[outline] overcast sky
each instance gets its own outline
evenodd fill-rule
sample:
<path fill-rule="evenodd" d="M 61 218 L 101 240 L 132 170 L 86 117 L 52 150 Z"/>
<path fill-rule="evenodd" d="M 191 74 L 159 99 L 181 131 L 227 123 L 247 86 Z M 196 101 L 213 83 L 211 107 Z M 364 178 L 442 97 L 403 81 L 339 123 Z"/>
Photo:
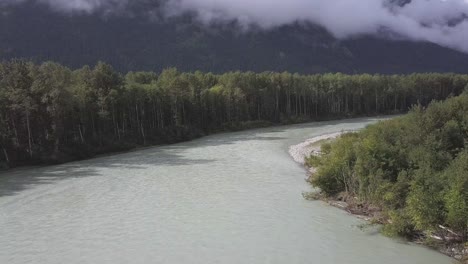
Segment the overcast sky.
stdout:
<path fill-rule="evenodd" d="M 167 16 L 175 16 L 188 12 L 195 12 L 200 22 L 208 24 L 218 22 L 237 20 L 240 24 L 246 28 L 253 24 L 266 29 L 299 21 L 306 21 L 322 25 L 338 38 L 345 38 L 361 34 L 377 34 L 381 29 L 390 30 L 408 39 L 428 41 L 463 51 L 468 53 L 468 0 L 414 0 L 402 7 L 388 4 L 390 0 L 166 0 L 164 11 Z M 128 0 L 33 0 L 49 5 L 52 9 L 62 12 L 85 12 L 90 13 L 100 9 L 120 9 L 128 4 Z M 25 1 L 23 0 L 0 0 L 4 4 L 13 4 Z M 152 1 L 150 0 L 130 0 L 132 1 Z"/>

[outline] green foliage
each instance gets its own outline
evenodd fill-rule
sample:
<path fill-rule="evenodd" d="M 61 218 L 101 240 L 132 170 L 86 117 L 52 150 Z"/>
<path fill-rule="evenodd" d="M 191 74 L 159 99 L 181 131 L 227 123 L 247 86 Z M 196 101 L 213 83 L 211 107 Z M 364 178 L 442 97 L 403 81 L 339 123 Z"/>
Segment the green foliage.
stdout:
<path fill-rule="evenodd" d="M 333 195 L 343 191 L 348 191 L 354 187 L 353 174 L 352 169 L 356 160 L 356 155 L 354 145 L 354 143 L 357 138 L 357 134 L 351 133 L 343 136 L 339 142 L 340 143 L 329 144 L 330 147 L 324 147 L 324 151 L 320 159 L 320 165 L 317 172 L 312 179 L 313 184 L 320 187 L 323 191 L 329 195 Z"/>
<path fill-rule="evenodd" d="M 450 165 L 445 172 L 445 177 L 449 183 L 448 189 L 444 198 L 447 211 L 446 221 L 448 225 L 453 227 L 454 229 L 464 231 L 464 235 L 466 236 L 468 231 L 467 229 L 468 223 L 468 149 L 465 149 Z"/>
<path fill-rule="evenodd" d="M 417 105 L 405 116 L 373 125 L 356 134 L 347 135 L 325 146 L 326 151 L 320 156 L 309 159 L 309 164 L 317 167 L 317 172 L 311 181 L 327 195 L 333 195 L 339 192 L 346 191 L 371 204 L 380 205 L 387 214 L 390 222 L 384 229 L 389 234 L 409 236 L 414 232 L 432 232 L 440 229 L 440 225 L 447 226 L 466 239 L 468 224 L 468 153 L 467 149 L 468 135 L 467 119 L 468 115 L 468 92 L 456 97 L 452 97 L 443 102 L 433 102 L 426 108 Z"/>
<path fill-rule="evenodd" d="M 0 63 L 0 160 L 10 166 L 35 163 L 58 162 L 87 157 L 107 151 L 127 149 L 136 146 L 176 142 L 215 132 L 238 130 L 255 127 L 346 117 L 405 112 L 417 102 L 424 106 L 434 99 L 441 99 L 461 93 L 468 82 L 468 75 L 440 74 L 418 74 L 403 76 L 325 74 L 321 75 L 307 75 L 267 72 L 262 73 L 244 72 L 231 72 L 220 75 L 199 72 L 183 73 L 174 68 L 167 69 L 158 74 L 153 72 L 132 72 L 122 75 L 107 64 L 100 62 L 94 67 L 85 66 L 75 71 L 56 63 L 48 62 L 38 65 L 27 61 L 13 60 Z M 397 168 L 404 165 L 410 169 L 409 162 L 418 163 L 416 151 L 414 161 L 400 156 L 398 147 L 391 144 L 409 144 L 403 139 L 398 137 L 391 131 L 399 129 L 397 124 L 372 132 L 365 145 L 356 145 L 351 137 L 344 147 L 324 147 L 324 153 L 335 152 L 341 154 L 342 159 L 329 158 L 339 167 L 329 166 L 326 171 L 334 175 L 333 181 L 323 178 L 330 187 L 330 193 L 345 190 L 355 191 L 359 188 L 369 188 L 365 195 L 381 196 L 386 190 L 371 190 L 374 182 L 383 181 L 394 183 L 398 176 Z M 468 117 L 461 115 L 456 123 L 442 124 L 434 123 L 443 133 L 424 143 L 417 137 L 409 140 L 437 148 L 437 142 L 446 147 L 445 152 L 427 158 L 439 167 L 457 154 L 468 126 Z M 355 163 L 364 173 L 358 175 L 374 175 L 374 177 L 356 179 L 352 176 Z M 374 170 L 374 166 L 363 155 L 379 157 L 375 164 L 386 164 L 382 170 Z M 438 116 L 443 117 L 457 111 L 457 107 L 450 109 L 442 108 Z M 376 150 L 381 134 L 389 140 L 388 144 Z M 386 195 L 387 199 L 394 200 L 399 196 Z"/>
<path fill-rule="evenodd" d="M 439 175 L 431 171 L 429 165 L 425 165 L 425 166 L 415 171 L 414 176 L 407 199 L 407 210 L 412 219 L 412 223 L 414 223 L 415 228 L 419 230 L 426 230 L 434 228 L 439 224 L 443 222 L 444 214 L 443 199 L 441 191 L 443 190 L 444 183 Z"/>
<path fill-rule="evenodd" d="M 414 226 L 410 216 L 404 208 L 399 210 L 393 210 L 388 212 L 388 217 L 391 224 L 385 225 L 383 229 L 383 233 L 387 235 L 392 237 L 401 236 L 409 237 L 414 231 Z"/>

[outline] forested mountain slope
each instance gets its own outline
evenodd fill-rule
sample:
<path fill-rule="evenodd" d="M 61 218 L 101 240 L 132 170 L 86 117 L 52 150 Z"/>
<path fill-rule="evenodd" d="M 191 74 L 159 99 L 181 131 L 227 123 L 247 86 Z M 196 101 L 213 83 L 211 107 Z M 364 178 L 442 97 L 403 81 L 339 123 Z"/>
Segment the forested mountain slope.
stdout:
<path fill-rule="evenodd" d="M 199 70 L 218 73 L 232 70 L 253 71 L 284 71 L 306 73 L 341 72 L 346 73 L 401 73 L 424 72 L 466 72 L 468 68 L 468 55 L 463 53 L 429 43 L 391 40 L 367 36 L 345 40 L 338 40 L 321 27 L 310 24 L 294 24 L 266 30 L 253 29 L 246 31 L 234 24 L 228 25 L 202 26 L 189 16 L 166 19 L 155 17 L 149 18 L 137 13 L 146 6 L 133 6 L 134 10 L 129 13 L 138 15 L 112 15 L 78 13 L 74 14 L 64 14 L 52 11 L 46 6 L 25 0 L 24 4 L 0 7 L 0 59 L 25 58 L 40 62 L 50 60 L 56 61 L 71 67 L 80 67 L 86 64 L 94 64 L 99 60 L 106 61 L 122 72 L 133 70 L 151 70 L 158 71 L 168 67 L 175 67 L 184 71 L 192 71 Z"/>

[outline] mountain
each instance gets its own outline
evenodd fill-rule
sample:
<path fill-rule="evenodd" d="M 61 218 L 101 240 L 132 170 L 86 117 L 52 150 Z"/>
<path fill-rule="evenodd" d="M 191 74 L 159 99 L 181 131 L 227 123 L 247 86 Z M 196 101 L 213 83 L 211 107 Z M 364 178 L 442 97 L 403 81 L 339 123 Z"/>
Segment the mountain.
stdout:
<path fill-rule="evenodd" d="M 153 70 L 157 71 L 173 66 L 185 71 L 197 70 L 219 72 L 235 70 L 252 71 L 285 71 L 305 73 L 339 72 L 356 73 L 464 72 L 468 72 L 468 55 L 460 52 L 429 43 L 398 40 L 390 40 L 386 38 L 366 36 L 345 40 L 337 40 L 323 28 L 310 24 L 298 23 L 269 30 L 252 29 L 244 30 L 234 23 L 207 27 L 198 23 L 190 16 L 166 19 L 138 15 L 139 10 L 144 10 L 146 6 L 138 6 L 128 15 L 106 14 L 102 12 L 90 14 L 83 13 L 67 14 L 52 11 L 46 6 L 26 1 L 24 4 L 0 7 L 0 59 L 25 58 L 38 62 L 49 60 L 57 61 L 71 67 L 80 67 L 86 64 L 95 64 L 98 59 L 109 63 L 120 71 Z"/>

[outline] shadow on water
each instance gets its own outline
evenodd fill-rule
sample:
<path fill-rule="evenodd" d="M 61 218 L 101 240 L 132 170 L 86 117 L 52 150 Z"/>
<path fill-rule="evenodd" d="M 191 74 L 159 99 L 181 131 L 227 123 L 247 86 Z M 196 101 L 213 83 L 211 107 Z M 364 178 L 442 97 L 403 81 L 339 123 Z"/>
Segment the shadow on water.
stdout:
<path fill-rule="evenodd" d="M 10 172 L 4 172 L 0 174 L 0 197 L 7 196 L 11 196 L 17 194 L 22 191 L 28 189 L 33 188 L 36 186 L 46 184 L 51 184 L 62 179 L 95 176 L 99 176 L 95 169 L 82 168 L 79 164 L 68 164 L 65 165 L 30 169 L 32 168 L 22 169 L 18 169 Z"/>
<path fill-rule="evenodd" d="M 97 176 L 102 176 L 102 169 L 141 170 L 156 166 L 185 166 L 207 164 L 215 161 L 214 159 L 192 158 L 188 158 L 183 155 L 183 152 L 192 148 L 217 146 L 226 145 L 253 140 L 263 140 L 267 141 L 284 139 L 280 137 L 263 137 L 255 133 L 246 135 L 245 131 L 227 134 L 220 134 L 192 141 L 180 143 L 172 145 L 151 147 L 118 154 L 103 156 L 87 160 L 73 162 L 60 165 L 32 168 L 21 168 L 3 172 L 0 172 L 0 197 L 16 195 L 22 191 L 36 187 L 45 184 L 52 184 L 62 180 L 77 178 Z M 128 177 L 133 177 L 130 172 Z M 106 175 L 108 178 L 113 176 Z"/>
<path fill-rule="evenodd" d="M 172 145 L 151 147 L 114 155 L 103 156 L 88 160 L 73 162 L 61 165 L 35 168 L 23 168 L 0 172 L 0 197 L 15 195 L 24 190 L 33 188 L 40 185 L 47 184 L 52 184 L 61 180 L 76 178 L 96 176 L 101 176 L 102 169 L 115 169 L 136 170 L 145 169 L 156 166 L 186 166 L 203 164 L 207 164 L 216 161 L 212 159 L 193 159 L 185 157 L 183 153 L 190 149 L 197 148 L 214 147 L 226 145 L 232 145 L 240 142 L 253 141 L 267 141 L 282 140 L 287 138 L 276 136 L 274 134 L 288 131 L 292 129 L 298 129 L 329 126 L 340 124 L 360 123 L 377 119 L 379 118 L 360 118 L 358 119 L 305 123 L 303 124 L 256 129 L 238 132 L 217 134 L 191 141 Z M 133 177 L 130 172 L 128 177 Z"/>
<path fill-rule="evenodd" d="M 186 166 L 198 164 L 205 164 L 215 161 L 206 159 L 193 159 L 187 158 L 180 154 L 181 150 L 173 149 L 169 147 L 155 147 L 153 148 L 143 149 L 127 153 L 105 156 L 87 160 L 68 163 L 60 165 L 32 168 L 21 168 L 3 172 L 0 173 L 0 197 L 7 196 L 12 196 L 17 194 L 24 190 L 31 189 L 44 184 L 53 184 L 59 181 L 68 179 L 97 176 L 102 176 L 102 169 L 142 170 L 152 166 Z M 106 174 L 107 178 L 113 176 Z M 127 176 L 132 177 L 131 172 Z"/>

